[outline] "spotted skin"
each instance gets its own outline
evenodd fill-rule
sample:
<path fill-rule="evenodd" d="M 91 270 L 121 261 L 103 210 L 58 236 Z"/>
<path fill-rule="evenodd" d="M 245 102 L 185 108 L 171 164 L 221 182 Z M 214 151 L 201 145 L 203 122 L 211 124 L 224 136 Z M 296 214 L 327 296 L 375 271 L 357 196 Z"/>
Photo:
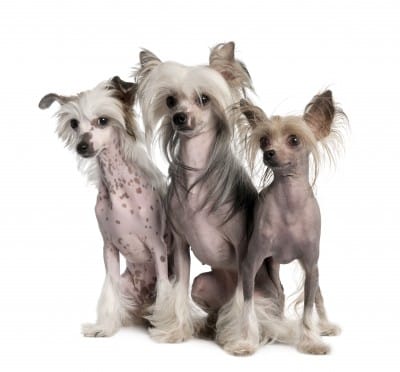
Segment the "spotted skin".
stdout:
<path fill-rule="evenodd" d="M 167 277 L 166 257 L 167 253 L 167 247 L 157 232 L 162 230 L 162 207 L 159 194 L 151 184 L 147 176 L 133 164 L 127 164 L 120 155 L 118 146 L 114 144 L 103 150 L 98 156 L 99 167 L 101 171 L 101 181 L 95 209 L 97 220 L 106 246 L 111 246 L 124 256 L 127 261 L 127 271 L 130 275 L 132 288 L 128 288 L 126 283 L 124 290 L 139 304 L 150 304 L 154 299 L 157 273 L 156 262 L 162 263 L 159 269 L 161 275 Z M 137 188 L 131 186 L 135 179 L 142 184 L 139 193 Z"/>
<path fill-rule="evenodd" d="M 51 106 L 53 102 L 59 102 L 57 133 L 69 148 L 88 160 L 96 170 L 98 191 L 95 212 L 104 243 L 103 252 L 106 276 L 97 307 L 97 321 L 93 324 L 83 324 L 82 331 L 85 336 L 111 336 L 122 326 L 134 323 L 146 316 L 148 309 L 162 293 L 158 288 L 159 282 L 169 282 L 168 274 L 167 247 L 163 239 L 165 232 L 165 217 L 160 200 L 163 192 L 163 178 L 144 149 L 144 145 L 136 124 L 132 109 L 136 94 L 137 84 L 123 82 L 118 76 L 97 85 L 94 89 L 82 92 L 72 96 L 62 96 L 52 93 L 43 97 L 39 104 L 40 109 L 45 109 Z M 120 256 L 126 258 L 126 271 L 120 275 Z"/>

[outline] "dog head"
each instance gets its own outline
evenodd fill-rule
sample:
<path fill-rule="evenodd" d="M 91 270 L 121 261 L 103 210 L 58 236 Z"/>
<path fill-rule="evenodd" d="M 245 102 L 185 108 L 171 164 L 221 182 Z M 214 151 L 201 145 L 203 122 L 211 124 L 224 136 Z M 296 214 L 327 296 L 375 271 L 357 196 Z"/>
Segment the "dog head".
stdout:
<path fill-rule="evenodd" d="M 138 94 L 145 124 L 147 137 L 151 136 L 157 124 L 161 121 L 164 131 L 172 135 L 191 137 L 209 130 L 233 130 L 228 117 L 228 108 L 241 97 L 245 88 L 251 88 L 251 80 L 247 70 L 243 63 L 235 59 L 234 52 L 234 42 L 219 44 L 211 50 L 209 66 L 186 66 L 173 62 L 163 62 L 148 50 L 143 50 L 140 54 L 140 66 L 137 71 L 136 76 L 139 87 Z"/>
<path fill-rule="evenodd" d="M 242 100 L 240 106 L 240 112 L 246 117 L 250 127 L 250 133 L 248 143 L 248 156 L 251 168 L 254 168 L 255 158 L 259 148 L 263 151 L 263 163 L 276 174 L 289 175 L 293 173 L 308 172 L 308 156 L 312 155 L 316 177 L 320 158 L 318 143 L 330 151 L 325 145 L 328 137 L 335 132 L 334 124 L 337 119 L 346 115 L 334 104 L 331 91 L 328 90 L 320 94 L 316 95 L 306 107 L 302 116 L 273 116 L 268 118 L 260 108 Z"/>
<path fill-rule="evenodd" d="M 136 128 L 132 110 L 136 92 L 136 84 L 125 82 L 117 76 L 101 83 L 91 90 L 85 91 L 72 96 L 68 96 L 51 93 L 44 96 L 39 103 L 40 109 L 47 109 L 55 102 L 59 103 L 60 107 L 57 113 L 58 120 L 57 133 L 70 149 L 74 149 L 81 157 L 86 158 L 94 157 L 110 145 L 111 141 L 117 141 L 118 136 L 116 134 L 122 131 L 135 139 Z"/>

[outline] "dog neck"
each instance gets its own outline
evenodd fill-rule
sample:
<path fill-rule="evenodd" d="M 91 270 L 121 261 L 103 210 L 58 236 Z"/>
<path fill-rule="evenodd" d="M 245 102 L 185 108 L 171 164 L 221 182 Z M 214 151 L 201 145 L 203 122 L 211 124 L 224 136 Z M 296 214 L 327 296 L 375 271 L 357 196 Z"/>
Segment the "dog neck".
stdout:
<path fill-rule="evenodd" d="M 132 193 L 136 186 L 140 188 L 140 186 L 143 181 L 140 180 L 143 175 L 139 168 L 138 168 L 132 163 L 128 162 L 124 159 L 121 147 L 119 142 L 116 138 L 111 144 L 98 155 L 98 163 L 101 175 L 101 180 L 103 187 L 105 187 L 110 195 L 114 194 L 125 195 Z"/>
<path fill-rule="evenodd" d="M 309 168 L 308 159 L 304 162 L 298 162 L 295 166 L 285 170 L 274 170 L 274 179 L 269 188 L 269 190 L 275 197 L 276 202 L 281 206 L 282 210 L 293 211 L 303 208 L 307 200 L 311 197 L 313 197 L 313 192 L 309 180 Z"/>
<path fill-rule="evenodd" d="M 212 148 L 214 144 L 216 136 L 216 132 L 215 129 L 211 129 L 192 137 L 186 137 L 182 136 L 180 140 L 180 158 L 185 165 L 194 169 L 192 170 L 186 170 L 187 180 L 189 185 L 197 179 L 205 169 L 208 164 Z"/>

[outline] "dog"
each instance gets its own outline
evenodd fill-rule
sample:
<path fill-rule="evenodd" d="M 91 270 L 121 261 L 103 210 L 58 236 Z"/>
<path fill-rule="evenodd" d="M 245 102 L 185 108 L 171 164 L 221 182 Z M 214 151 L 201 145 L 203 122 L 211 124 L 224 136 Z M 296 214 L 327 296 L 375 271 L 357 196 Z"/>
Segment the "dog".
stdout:
<path fill-rule="evenodd" d="M 234 42 L 216 45 L 210 52 L 209 65 L 191 67 L 172 62 L 163 62 L 147 49 L 140 53 L 141 64 L 135 74 L 138 85 L 138 95 L 148 140 L 152 141 L 158 122 L 163 151 L 169 163 L 169 184 L 166 197 L 166 208 L 169 222 L 174 233 L 174 264 L 176 279 L 169 303 L 164 306 L 164 317 L 160 319 L 151 318 L 156 327 L 152 334 L 155 339 L 165 342 L 180 342 L 196 334 L 214 338 L 216 318 L 219 310 L 232 296 L 236 287 L 239 267 L 247 249 L 248 233 L 251 229 L 251 218 L 257 193 L 247 172 L 233 152 L 235 124 L 231 119 L 228 109 L 243 96 L 247 90 L 252 88 L 250 75 L 244 64 L 235 58 Z M 211 266 L 211 271 L 197 276 L 192 284 L 191 297 L 198 306 L 208 314 L 206 325 L 198 322 L 188 295 L 190 266 L 189 246 L 202 263 Z M 272 280 L 265 266 L 257 275 L 256 281 L 257 289 L 267 297 L 282 299 L 282 289 L 279 279 L 279 272 Z"/>
<path fill-rule="evenodd" d="M 236 355 L 244 355 L 254 353 L 263 337 L 264 327 L 269 328 L 269 334 L 275 332 L 275 337 L 280 341 L 296 344 L 299 351 L 312 354 L 325 354 L 329 352 L 329 346 L 322 342 L 319 332 L 323 335 L 337 335 L 340 331 L 339 327 L 330 322 L 327 317 L 318 281 L 318 264 L 321 220 L 319 207 L 310 183 L 310 158 L 313 159 L 314 169 L 313 183 L 318 173 L 318 167 L 321 157 L 321 147 L 333 159 L 335 142 L 329 141 L 333 138 L 340 138 L 335 123 L 343 122 L 346 117 L 342 110 L 334 104 L 331 91 L 327 91 L 315 96 L 305 109 L 303 116 L 274 116 L 268 119 L 260 108 L 245 101 L 241 102 L 239 109 L 250 125 L 250 133 L 247 139 L 247 152 L 250 168 L 254 169 L 257 154 L 261 148 L 263 156 L 263 162 L 267 168 L 265 179 L 273 180 L 262 192 L 255 208 L 254 229 L 250 240 L 247 254 L 242 264 L 242 278 L 235 293 L 235 297 L 224 309 L 225 322 L 221 342 L 225 350 Z M 304 295 L 304 309 L 300 329 L 290 329 L 284 319 L 272 318 L 260 320 L 254 300 L 254 278 L 261 264 L 268 257 L 272 257 L 279 265 L 298 260 L 305 272 Z M 319 330 L 313 325 L 312 316 L 314 303 L 319 317 Z"/>
<path fill-rule="evenodd" d="M 112 335 L 122 326 L 145 322 L 149 306 L 164 297 L 163 290 L 169 286 L 168 257 L 168 248 L 164 240 L 165 226 L 165 215 L 162 204 L 165 192 L 165 179 L 149 158 L 144 143 L 144 138 L 137 126 L 132 107 L 135 100 L 137 84 L 126 82 L 117 76 L 99 84 L 93 89 L 69 97 L 52 93 L 43 97 L 38 105 L 42 109 L 47 109 L 55 102 L 59 102 L 57 133 L 69 149 L 77 153 L 81 163 L 87 163 L 84 167 L 86 173 L 94 177 L 98 190 L 95 212 L 104 243 L 103 251 L 106 275 L 97 308 L 97 320 L 95 324 L 83 324 L 82 329 L 83 336 L 103 337 Z M 120 275 L 120 254 L 126 259 L 126 271 Z"/>

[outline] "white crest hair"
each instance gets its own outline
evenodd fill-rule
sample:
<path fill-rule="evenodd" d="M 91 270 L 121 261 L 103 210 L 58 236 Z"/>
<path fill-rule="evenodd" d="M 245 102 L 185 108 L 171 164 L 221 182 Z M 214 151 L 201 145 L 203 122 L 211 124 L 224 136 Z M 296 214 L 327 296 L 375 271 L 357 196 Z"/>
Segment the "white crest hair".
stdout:
<path fill-rule="evenodd" d="M 154 138 L 154 134 L 163 120 L 169 113 L 165 103 L 166 96 L 176 93 L 182 93 L 190 97 L 195 91 L 199 95 L 205 92 L 216 101 L 215 103 L 223 110 L 227 108 L 235 102 L 235 95 L 223 78 L 218 72 L 206 66 L 201 66 L 189 67 L 173 62 L 159 63 L 150 73 L 146 69 L 143 75 L 139 69 L 137 77 L 139 83 L 138 96 L 143 115 L 143 119 L 146 135 L 146 141 L 149 146 Z"/>
<path fill-rule="evenodd" d="M 250 210 L 256 196 L 256 192 L 248 175 L 233 151 L 235 130 L 235 123 L 229 109 L 237 99 L 238 95 L 236 88 L 231 88 L 221 74 L 208 66 L 187 67 L 174 62 L 159 63 L 153 70 L 142 75 L 138 72 L 137 79 L 139 83 L 138 94 L 142 111 L 148 146 L 156 138 L 153 134 L 156 130 L 161 139 L 162 148 L 170 166 L 169 171 L 171 178 L 170 192 L 167 196 L 167 201 L 179 183 L 184 188 L 182 181 L 186 167 L 179 159 L 180 136 L 172 129 L 170 112 L 166 104 L 166 99 L 169 95 L 178 94 L 183 94 L 190 97 L 196 94 L 206 94 L 210 99 L 211 108 L 218 118 L 216 139 L 206 168 L 201 176 L 190 187 L 206 182 L 210 189 L 210 193 L 201 208 L 211 202 L 210 212 L 216 211 L 219 207 L 228 202 L 232 203 L 232 208 L 227 214 L 225 222 L 229 220 L 236 212 L 243 209 Z"/>
<path fill-rule="evenodd" d="M 64 142 L 67 148 L 74 151 L 79 139 L 76 132 L 70 126 L 70 120 L 73 118 L 80 120 L 83 118 L 93 118 L 101 116 L 107 116 L 110 120 L 110 125 L 114 126 L 118 131 L 122 155 L 127 162 L 137 164 L 152 181 L 156 188 L 164 192 L 165 184 L 163 176 L 151 160 L 146 150 L 144 143 L 143 133 L 139 129 L 136 122 L 132 108 L 128 106 L 118 98 L 118 92 L 115 88 L 112 81 L 108 80 L 97 85 L 94 89 L 82 92 L 68 98 L 68 102 L 62 105 L 56 113 L 58 119 L 58 123 L 56 131 L 58 135 Z M 78 165 L 80 170 L 87 176 L 90 183 L 98 184 L 99 180 L 98 164 L 95 158 L 85 159 L 78 155 Z"/>

